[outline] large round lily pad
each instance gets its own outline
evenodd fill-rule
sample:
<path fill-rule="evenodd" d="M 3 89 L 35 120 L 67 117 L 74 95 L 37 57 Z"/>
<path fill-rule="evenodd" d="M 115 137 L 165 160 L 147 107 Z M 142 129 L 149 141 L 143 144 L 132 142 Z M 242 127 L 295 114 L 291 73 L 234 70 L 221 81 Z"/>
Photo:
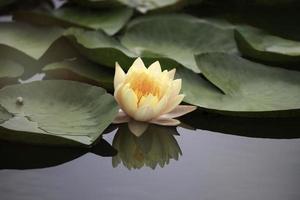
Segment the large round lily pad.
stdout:
<path fill-rule="evenodd" d="M 110 35 L 113 35 L 119 31 L 127 22 L 133 14 L 133 10 L 129 8 L 123 7 L 99 11 L 84 8 L 72 7 L 63 7 L 53 11 L 49 12 L 42 11 L 38 10 L 28 11 L 19 11 L 14 13 L 14 18 L 18 20 L 22 20 L 32 22 L 39 24 L 54 25 L 59 25 L 65 27 L 69 27 L 74 26 L 81 27 L 89 29 L 98 30 L 100 29 Z"/>
<path fill-rule="evenodd" d="M 38 59 L 44 54 L 54 41 L 58 39 L 63 34 L 63 29 L 58 28 L 54 27 L 36 27 L 31 25 L 20 23 L 0 23 L 0 44 L 11 47 L 20 51 L 35 59 Z"/>
<path fill-rule="evenodd" d="M 275 36 L 267 32 L 255 28 L 247 27 L 241 27 L 236 31 L 235 35 L 239 49 L 244 55 L 249 57 L 264 61 L 285 63 L 296 62 L 300 62 L 300 42 L 283 38 L 278 36 Z"/>
<path fill-rule="evenodd" d="M 45 66 L 42 71 L 46 73 L 46 77 L 52 79 L 74 80 L 76 81 L 85 82 L 94 85 L 100 86 L 113 92 L 113 83 L 114 71 L 109 69 L 110 68 L 103 67 L 87 61 L 83 59 L 75 58 L 73 59 L 67 59 L 63 61 L 59 62 L 52 63 Z"/>
<path fill-rule="evenodd" d="M 16 62 L 12 60 L 1 58 L 0 59 L 0 79 L 5 78 L 15 78 L 19 77 L 24 73 L 24 69 L 23 66 Z"/>
<path fill-rule="evenodd" d="M 126 6 L 134 8 L 140 12 L 145 13 L 149 11 L 160 9 L 166 9 L 180 7 L 184 5 L 188 1 L 184 0 L 71 0 L 83 6 L 86 6 L 96 8 L 112 7 L 121 6 Z"/>
<path fill-rule="evenodd" d="M 220 53 L 214 53 L 196 56 L 197 63 L 203 74 L 209 81 L 205 80 L 200 76 L 191 72 L 179 73 L 179 76 L 184 77 L 183 84 L 183 91 L 186 95 L 185 101 L 200 107 L 218 111 L 218 112 L 229 113 L 236 115 L 287 115 L 294 115 L 299 114 L 300 108 L 300 72 L 273 67 L 268 66 L 252 62 L 236 56 L 232 56 Z"/>
<path fill-rule="evenodd" d="M 123 68 L 127 69 L 131 66 L 134 61 L 138 56 L 142 57 L 144 62 L 149 65 L 158 60 L 159 60 L 164 67 L 171 68 L 178 67 L 180 64 L 174 60 L 158 55 L 153 56 L 153 54 L 149 55 L 138 55 L 132 52 L 125 47 L 116 39 L 109 36 L 102 31 L 91 31 L 85 30 L 78 28 L 70 28 L 64 34 L 82 54 L 90 60 L 96 63 L 113 68 L 115 67 L 115 62 L 118 62 Z"/>
<path fill-rule="evenodd" d="M 150 16 L 136 19 L 129 24 L 124 34 L 121 38 L 121 43 L 130 50 L 140 56 L 165 57 L 172 59 L 186 67 L 198 73 L 200 71 L 194 59 L 194 54 L 197 54 L 211 52 L 221 52 L 234 53 L 237 51 L 232 28 L 219 26 L 208 20 L 202 20 L 186 15 L 158 15 L 154 16 Z"/>
<path fill-rule="evenodd" d="M 30 83 L 18 85 L 8 86 L 0 90 L 0 103 L 2 110 L 0 117 L 4 117 L 0 125 L 1 129 L 0 138 L 25 142 L 28 143 L 71 145 L 90 145 L 94 143 L 104 130 L 113 120 L 118 110 L 117 106 L 112 96 L 106 93 L 104 89 L 86 84 L 70 81 L 57 80 L 55 81 L 38 81 Z"/>
<path fill-rule="evenodd" d="M 106 66 L 113 67 L 115 66 L 115 62 L 118 62 L 123 65 L 130 66 L 134 60 L 134 58 L 138 56 L 131 52 L 123 46 L 121 45 L 119 41 L 114 38 L 110 37 L 102 31 L 89 31 L 77 28 L 69 28 L 64 34 L 78 49 L 82 54 L 92 61 Z"/>

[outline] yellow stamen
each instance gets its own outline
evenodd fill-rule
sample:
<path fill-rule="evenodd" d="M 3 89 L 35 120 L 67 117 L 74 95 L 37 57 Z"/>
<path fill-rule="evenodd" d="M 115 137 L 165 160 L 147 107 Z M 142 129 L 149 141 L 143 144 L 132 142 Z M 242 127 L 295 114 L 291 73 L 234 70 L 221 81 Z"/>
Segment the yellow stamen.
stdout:
<path fill-rule="evenodd" d="M 134 72 L 128 80 L 129 83 L 131 88 L 132 88 L 136 95 L 138 99 L 139 102 L 143 96 L 147 96 L 150 95 L 150 94 L 159 98 L 161 97 L 161 89 L 159 84 L 157 80 L 148 74 L 144 72 L 138 72 L 140 73 Z"/>

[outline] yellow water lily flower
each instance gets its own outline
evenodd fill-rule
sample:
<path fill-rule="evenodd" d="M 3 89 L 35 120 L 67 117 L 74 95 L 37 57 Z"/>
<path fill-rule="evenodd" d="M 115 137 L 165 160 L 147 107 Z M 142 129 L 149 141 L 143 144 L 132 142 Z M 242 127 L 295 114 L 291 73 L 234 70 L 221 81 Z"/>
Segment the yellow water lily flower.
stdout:
<path fill-rule="evenodd" d="M 191 112 L 197 108 L 195 106 L 179 105 L 185 96 L 183 94 L 179 94 L 181 89 L 181 79 L 174 79 L 176 69 L 168 71 L 166 70 L 162 71 L 161 68 L 160 63 L 157 61 L 150 65 L 149 68 L 146 68 L 141 58 L 137 58 L 129 69 L 126 75 L 118 63 L 117 62 L 115 68 L 114 87 L 115 91 L 114 96 L 120 107 L 118 115 L 114 121 L 114 123 L 124 123 L 128 122 L 129 129 L 137 136 L 140 136 L 147 128 L 149 123 L 167 126 L 175 126 L 181 123 L 175 118 Z"/>

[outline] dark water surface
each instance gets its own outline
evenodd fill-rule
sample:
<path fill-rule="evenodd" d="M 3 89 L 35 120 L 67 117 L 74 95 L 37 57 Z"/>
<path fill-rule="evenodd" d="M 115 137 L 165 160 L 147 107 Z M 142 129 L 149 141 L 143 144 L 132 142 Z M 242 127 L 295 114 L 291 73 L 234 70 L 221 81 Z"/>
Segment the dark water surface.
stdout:
<path fill-rule="evenodd" d="M 252 138 L 200 130 L 195 131 L 181 128 L 177 128 L 180 135 L 175 136 L 183 154 L 178 161 L 172 159 L 169 164 L 162 168 L 158 166 L 154 170 L 148 167 L 129 170 L 121 164 L 114 168 L 112 166 L 112 158 L 89 153 L 75 154 L 70 156 L 70 161 L 56 166 L 39 169 L 15 170 L 6 168 L 23 168 L 22 163 L 15 162 L 7 166 L 2 161 L 7 156 L 22 157 L 24 152 L 18 152 L 14 155 L 2 151 L 1 166 L 4 170 L 0 170 L 0 200 L 81 200 L 85 199 L 90 200 L 96 199 L 113 200 L 133 200 L 137 199 L 150 200 L 260 200 L 300 200 L 300 139 L 274 139 Z M 104 135 L 104 139 L 111 144 L 116 132 Z M 53 159 L 53 155 L 44 154 L 44 161 L 49 155 L 49 160 Z M 57 151 L 56 155 L 69 153 L 65 151 L 61 152 Z M 44 165 L 39 163 L 34 168 Z"/>

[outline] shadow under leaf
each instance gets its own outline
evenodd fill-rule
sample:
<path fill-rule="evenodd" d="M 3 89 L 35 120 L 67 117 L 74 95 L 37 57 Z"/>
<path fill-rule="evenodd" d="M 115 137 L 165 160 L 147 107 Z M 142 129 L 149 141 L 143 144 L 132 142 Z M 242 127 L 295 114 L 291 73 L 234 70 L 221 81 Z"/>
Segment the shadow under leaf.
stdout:
<path fill-rule="evenodd" d="M 107 142 L 103 139 L 100 139 L 98 143 L 94 147 L 90 149 L 86 148 L 54 147 L 44 146 L 38 146 L 26 144 L 13 143 L 2 141 L 0 141 L 0 154 L 1 160 L 0 165 L 0 169 L 31 169 L 44 168 L 56 166 L 65 163 L 69 162 L 82 156 L 90 152 L 100 156 L 107 157 L 111 157 L 117 154 L 115 149 Z"/>
<path fill-rule="evenodd" d="M 182 117 L 181 121 L 185 124 L 197 129 L 207 130 L 226 134 L 242 136 L 248 137 L 263 138 L 283 139 L 287 139 L 300 138 L 300 125 L 299 127 L 300 117 L 278 118 L 252 118 L 244 117 L 226 116 L 214 113 L 210 113 L 200 110 L 196 111 L 183 117 Z"/>

